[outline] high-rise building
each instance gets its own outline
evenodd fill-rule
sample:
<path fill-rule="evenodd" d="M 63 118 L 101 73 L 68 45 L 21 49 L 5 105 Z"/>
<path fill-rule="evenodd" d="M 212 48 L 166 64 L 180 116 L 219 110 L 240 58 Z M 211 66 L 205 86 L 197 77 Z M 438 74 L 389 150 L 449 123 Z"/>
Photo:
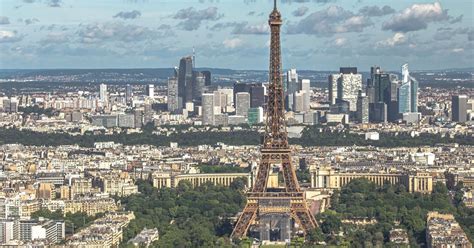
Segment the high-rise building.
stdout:
<path fill-rule="evenodd" d="M 387 105 L 383 102 L 375 102 L 377 103 L 370 104 L 369 107 L 370 107 L 369 114 L 369 118 L 371 122 L 383 123 L 387 122 L 388 119 L 387 114 Z"/>
<path fill-rule="evenodd" d="M 294 101 L 294 95 L 300 88 L 298 76 L 296 69 L 292 69 L 287 72 L 287 81 L 285 87 L 285 99 L 286 109 L 289 110 L 293 110 L 294 104 L 293 99 Z"/>
<path fill-rule="evenodd" d="M 107 85 L 105 84 L 100 84 L 99 89 L 99 98 L 102 102 L 106 102 L 107 100 L 108 94 L 107 89 Z"/>
<path fill-rule="evenodd" d="M 212 76 L 210 71 L 204 71 L 200 72 L 204 75 L 205 81 L 205 86 L 210 86 L 212 83 Z"/>
<path fill-rule="evenodd" d="M 399 113 L 401 114 L 411 112 L 411 82 L 408 68 L 408 64 L 403 64 L 401 70 L 402 79 L 398 90 L 398 105 Z"/>
<path fill-rule="evenodd" d="M 337 91 L 338 81 L 341 75 L 339 74 L 330 74 L 328 78 L 328 101 L 330 104 L 334 104 L 336 103 L 337 95 Z"/>
<path fill-rule="evenodd" d="M 399 85 L 398 94 L 398 103 L 399 113 L 401 114 L 411 112 L 411 85 L 410 81 L 406 82 L 402 81 L 400 87 Z"/>
<path fill-rule="evenodd" d="M 370 78 L 367 79 L 366 92 L 367 97 L 368 95 L 369 100 L 369 104 L 375 103 L 376 101 L 376 94 L 375 79 L 375 75 L 381 73 L 381 71 L 380 67 L 374 66 L 371 68 Z"/>
<path fill-rule="evenodd" d="M 411 82 L 411 92 L 410 90 L 411 96 L 410 98 L 411 102 L 411 112 L 418 112 L 418 92 L 419 84 L 417 80 L 415 78 L 411 77 L 410 76 Z"/>
<path fill-rule="evenodd" d="M 125 98 L 127 103 L 130 103 L 132 101 L 133 95 L 133 90 L 131 85 L 129 84 L 127 84 L 125 90 Z"/>
<path fill-rule="evenodd" d="M 205 93 L 203 94 L 202 95 L 202 121 L 203 125 L 214 125 L 214 94 L 210 93 Z"/>
<path fill-rule="evenodd" d="M 224 93 L 223 95 L 221 91 L 214 91 L 213 93 L 214 97 L 214 101 L 213 104 L 214 108 L 213 112 L 214 116 L 215 116 L 222 113 L 222 109 L 225 107 L 227 100 L 226 101 L 226 96 Z M 215 120 L 214 121 L 215 123 Z"/>
<path fill-rule="evenodd" d="M 168 84 L 167 99 L 167 103 L 168 111 L 172 112 L 176 112 L 181 109 L 183 108 L 182 102 L 180 102 L 179 93 L 178 94 L 179 89 L 178 80 L 176 77 L 171 77 L 173 78 L 168 78 Z"/>
<path fill-rule="evenodd" d="M 235 85 L 234 83 L 233 93 L 234 95 L 233 100 L 234 98 L 235 108 L 237 105 L 236 101 L 237 99 L 237 94 L 240 93 L 249 93 L 251 101 L 251 107 L 263 107 L 263 106 L 265 102 L 265 89 L 263 85 L 261 84 L 252 84 L 240 83 L 236 83 Z"/>
<path fill-rule="evenodd" d="M 467 121 L 467 105 L 468 99 L 466 95 L 456 95 L 452 96 L 452 121 L 462 123 Z"/>
<path fill-rule="evenodd" d="M 399 115 L 397 97 L 398 99 L 398 79 L 396 75 L 382 72 L 381 67 L 371 67 L 371 77 L 368 81 L 367 90 L 367 94 L 369 98 L 369 117 L 371 121 L 380 122 L 390 121 L 394 121 L 398 119 Z M 380 103 L 384 103 L 385 107 L 381 107 L 384 106 Z M 382 117 L 386 117 L 385 121 Z M 378 111 L 376 113 L 372 111 Z"/>
<path fill-rule="evenodd" d="M 259 107 L 255 108 L 250 108 L 248 111 L 248 123 L 249 125 L 253 125 L 264 122 L 263 121 L 263 109 L 262 107 Z"/>
<path fill-rule="evenodd" d="M 329 76 L 329 100 L 331 104 L 335 104 L 337 99 L 343 100 L 349 102 L 349 107 L 350 111 L 357 111 L 357 101 L 358 93 L 362 88 L 362 75 L 357 73 L 357 68 L 351 67 L 342 67 L 339 74 L 334 74 Z"/>
<path fill-rule="evenodd" d="M 297 91 L 297 92 L 292 95 L 294 95 L 293 106 L 293 111 L 296 112 L 304 112 L 308 109 L 305 108 L 305 100 L 307 93 L 308 92 L 302 91 Z"/>
<path fill-rule="evenodd" d="M 248 111 L 250 107 L 250 94 L 246 92 L 240 92 L 236 94 L 236 115 L 244 116 L 247 117 L 248 115 Z"/>
<path fill-rule="evenodd" d="M 304 111 L 308 111 L 310 108 L 311 91 L 310 86 L 310 80 L 308 79 L 302 79 L 300 85 L 300 90 L 304 92 L 305 92 L 304 100 L 303 105 L 304 105 L 303 107 Z"/>
<path fill-rule="evenodd" d="M 369 98 L 366 94 L 361 91 L 360 90 L 357 102 L 357 121 L 360 123 L 368 123 L 369 121 Z"/>
<path fill-rule="evenodd" d="M 233 91 L 234 97 L 233 95 L 234 103 L 235 108 L 236 106 L 237 93 L 245 92 L 250 94 L 250 91 L 252 84 L 242 83 L 235 83 L 233 87 Z"/>
<path fill-rule="evenodd" d="M 151 98 L 154 98 L 155 95 L 154 90 L 154 85 L 152 84 L 148 84 L 146 88 L 146 95 Z"/>
<path fill-rule="evenodd" d="M 179 100 L 178 101 L 181 105 L 178 107 L 182 108 L 184 107 L 186 102 L 192 102 L 193 96 L 193 65 L 192 56 L 186 56 L 188 57 L 183 57 L 180 61 L 178 80 L 178 96 Z"/>
<path fill-rule="evenodd" d="M 265 102 L 265 94 L 264 96 L 265 90 L 262 84 L 256 84 L 251 86 L 250 90 L 251 104 L 251 108 L 254 108 L 263 107 L 263 106 Z"/>
<path fill-rule="evenodd" d="M 408 83 L 410 80 L 410 76 L 408 66 L 408 64 L 403 64 L 401 70 L 402 79 L 402 83 Z"/>
<path fill-rule="evenodd" d="M 201 100 L 201 97 L 204 92 L 206 80 L 205 76 L 202 72 L 198 72 L 197 71 L 193 72 L 193 101 L 198 102 L 202 101 Z"/>
<path fill-rule="evenodd" d="M 356 74 L 358 73 L 357 68 L 358 67 L 340 67 L 340 73 L 343 74 Z"/>
<path fill-rule="evenodd" d="M 375 87 L 375 93 L 374 102 L 380 102 L 389 103 L 391 98 L 391 85 L 390 74 L 386 73 L 377 73 L 379 74 L 375 74 L 375 77 L 373 83 Z"/>
<path fill-rule="evenodd" d="M 220 97 L 221 102 L 220 106 L 224 109 L 225 109 L 225 112 L 234 112 L 232 111 L 226 111 L 229 110 L 233 105 L 234 100 L 233 95 L 234 97 L 233 89 L 231 88 L 221 88 L 217 90 L 221 95 L 221 99 Z"/>

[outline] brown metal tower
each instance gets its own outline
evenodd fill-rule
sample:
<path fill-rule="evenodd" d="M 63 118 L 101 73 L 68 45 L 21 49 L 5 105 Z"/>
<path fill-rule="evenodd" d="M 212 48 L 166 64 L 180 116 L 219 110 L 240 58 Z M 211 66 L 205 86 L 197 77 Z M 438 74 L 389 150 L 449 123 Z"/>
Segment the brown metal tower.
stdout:
<path fill-rule="evenodd" d="M 270 63 L 269 70 L 269 94 L 267 106 L 267 112 L 266 129 L 263 144 L 261 151 L 261 162 L 258 168 L 257 178 L 253 187 L 248 194 L 247 204 L 238 220 L 231 236 L 233 238 L 241 238 L 245 236 L 250 226 L 271 216 L 287 216 L 294 219 L 304 233 L 318 226 L 313 216 L 310 212 L 307 206 L 304 194 L 300 189 L 294 168 L 291 163 L 291 150 L 289 146 L 284 113 L 284 96 L 282 80 L 281 50 L 280 41 L 280 30 L 282 23 L 281 15 L 277 8 L 276 0 L 274 0 L 274 8 L 269 17 L 269 23 L 271 30 Z M 282 171 L 285 185 L 284 189 L 278 190 L 272 189 L 270 192 L 267 188 L 269 175 L 273 165 L 279 165 Z M 261 233 L 265 228 L 265 223 L 259 223 Z"/>

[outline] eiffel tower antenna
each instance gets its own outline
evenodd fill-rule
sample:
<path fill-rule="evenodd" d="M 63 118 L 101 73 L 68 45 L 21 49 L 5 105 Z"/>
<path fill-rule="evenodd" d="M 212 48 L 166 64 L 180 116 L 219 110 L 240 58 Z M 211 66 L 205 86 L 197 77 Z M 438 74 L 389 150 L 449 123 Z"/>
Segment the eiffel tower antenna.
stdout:
<path fill-rule="evenodd" d="M 265 133 L 261 151 L 261 158 L 255 182 L 247 197 L 247 203 L 234 228 L 231 237 L 237 239 L 244 237 L 251 225 L 256 225 L 260 235 L 260 240 L 270 240 L 270 228 L 279 227 L 279 241 L 291 239 L 291 219 L 295 220 L 301 230 L 306 234 L 318 225 L 306 203 L 305 197 L 299 186 L 294 168 L 291 163 L 291 150 L 289 145 L 284 112 L 284 92 L 282 81 L 281 46 L 280 41 L 280 31 L 282 23 L 281 15 L 274 0 L 274 8 L 269 17 L 269 22 L 271 33 L 269 76 L 269 91 L 267 104 Z M 283 175 L 285 187 L 268 189 L 270 174 L 275 166 L 279 166 Z"/>

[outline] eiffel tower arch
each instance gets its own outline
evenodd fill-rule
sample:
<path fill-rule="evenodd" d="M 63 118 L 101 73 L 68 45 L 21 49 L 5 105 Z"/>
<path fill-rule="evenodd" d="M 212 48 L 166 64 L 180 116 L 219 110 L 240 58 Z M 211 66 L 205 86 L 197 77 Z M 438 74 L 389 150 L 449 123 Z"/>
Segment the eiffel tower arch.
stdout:
<path fill-rule="evenodd" d="M 234 228 L 230 238 L 238 239 L 246 236 L 251 226 L 259 232 L 261 240 L 284 241 L 288 239 L 300 230 L 304 235 L 317 226 L 317 222 L 307 206 L 305 197 L 299 186 L 294 168 L 291 162 L 291 150 L 288 143 L 288 138 L 284 113 L 284 91 L 282 81 L 282 71 L 280 37 L 280 31 L 282 23 L 281 15 L 277 8 L 276 0 L 274 0 L 274 8 L 269 17 L 269 23 L 271 31 L 269 77 L 269 89 L 265 133 L 261 150 L 261 160 L 258 168 L 255 182 L 252 188 L 248 193 L 247 203 Z M 281 169 L 285 186 L 284 188 L 268 188 L 269 175 L 275 166 Z M 291 228 L 292 225 L 299 228 Z"/>

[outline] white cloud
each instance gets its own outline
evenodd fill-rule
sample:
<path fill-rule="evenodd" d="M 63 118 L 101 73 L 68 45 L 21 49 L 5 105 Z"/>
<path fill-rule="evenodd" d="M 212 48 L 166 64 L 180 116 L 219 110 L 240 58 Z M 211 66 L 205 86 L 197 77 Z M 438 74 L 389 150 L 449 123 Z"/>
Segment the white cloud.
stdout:
<path fill-rule="evenodd" d="M 403 44 L 407 42 L 407 37 L 402 33 L 395 33 L 394 36 L 385 40 L 377 42 L 377 45 L 384 46 L 388 46 L 392 47 Z"/>
<path fill-rule="evenodd" d="M 233 49 L 238 47 L 242 45 L 244 41 L 239 38 L 234 38 L 232 39 L 225 39 L 222 44 L 227 48 Z"/>
<path fill-rule="evenodd" d="M 20 41 L 23 37 L 19 35 L 18 35 L 16 31 L 12 31 L 0 30 L 0 43 L 15 42 Z"/>
<path fill-rule="evenodd" d="M 347 45 L 347 39 L 345 38 L 338 38 L 334 40 L 334 44 L 339 47 L 344 46 L 346 43 Z"/>
<path fill-rule="evenodd" d="M 428 23 L 433 22 L 445 21 L 451 18 L 448 14 L 446 10 L 443 9 L 439 2 L 436 2 L 432 4 L 415 4 L 394 15 L 391 19 L 383 23 L 382 28 L 384 30 L 391 30 L 395 32 L 407 32 L 420 30 L 428 28 Z"/>

